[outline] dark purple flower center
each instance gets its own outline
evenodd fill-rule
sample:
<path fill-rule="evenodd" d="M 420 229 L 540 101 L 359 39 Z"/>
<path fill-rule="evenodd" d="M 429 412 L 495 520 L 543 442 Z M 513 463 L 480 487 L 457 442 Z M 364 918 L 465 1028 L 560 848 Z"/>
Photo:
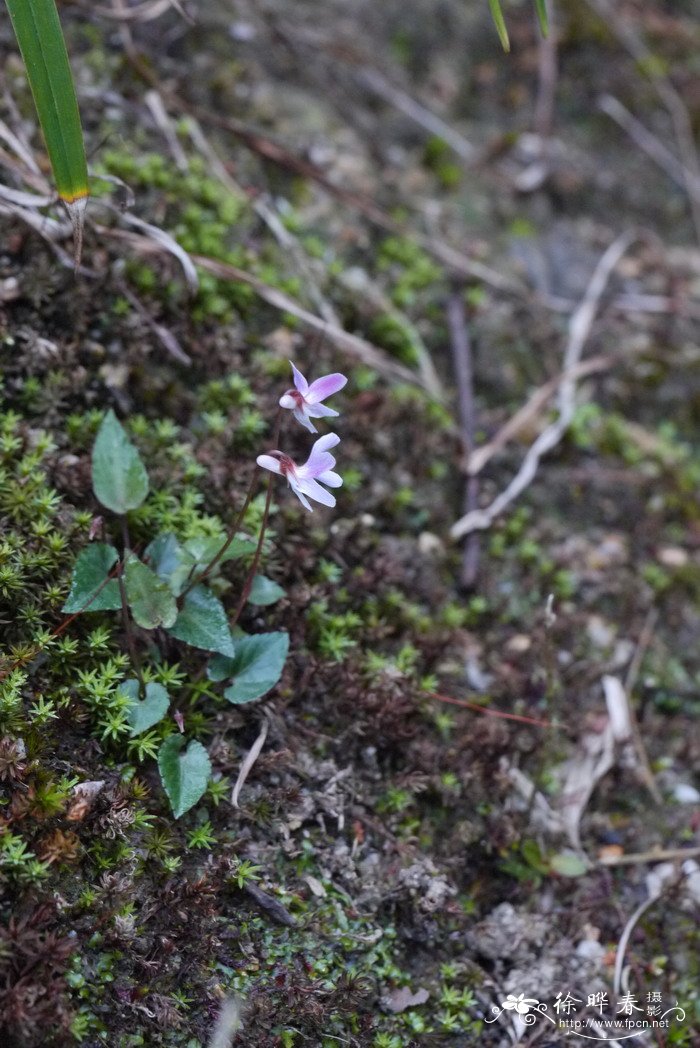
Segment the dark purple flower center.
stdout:
<path fill-rule="evenodd" d="M 295 463 L 291 457 L 279 451 L 273 451 L 269 453 L 271 457 L 277 459 L 280 465 L 280 471 L 282 475 L 286 477 L 289 473 L 294 474 L 296 471 Z"/>

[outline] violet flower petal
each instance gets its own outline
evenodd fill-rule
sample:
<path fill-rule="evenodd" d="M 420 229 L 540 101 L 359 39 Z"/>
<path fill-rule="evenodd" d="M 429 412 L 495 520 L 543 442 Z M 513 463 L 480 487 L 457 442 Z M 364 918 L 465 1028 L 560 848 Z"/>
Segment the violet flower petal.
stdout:
<path fill-rule="evenodd" d="M 335 472 L 329 469 L 317 475 L 316 480 L 320 483 L 327 485 L 329 487 L 340 487 L 343 483 L 343 479 Z"/>
<path fill-rule="evenodd" d="M 339 412 L 322 404 L 309 404 L 307 400 L 306 405 L 306 411 L 309 417 L 313 418 L 330 417 L 338 417 Z"/>
<path fill-rule="evenodd" d="M 296 367 L 293 362 L 289 361 L 292 368 L 295 387 L 303 396 L 309 391 L 309 385 L 306 379 L 300 371 Z"/>
<path fill-rule="evenodd" d="M 307 391 L 299 390 L 305 393 L 305 398 L 310 404 L 314 404 L 337 392 L 345 386 L 347 382 L 347 377 L 340 373 L 335 373 L 320 377 L 309 386 Z"/>
<path fill-rule="evenodd" d="M 327 452 L 323 452 L 312 457 L 304 464 L 297 468 L 299 476 L 315 478 L 324 471 L 331 470 L 335 467 L 336 463 L 334 456 Z"/>
<path fill-rule="evenodd" d="M 313 512 L 313 508 L 308 501 L 298 482 L 290 476 L 288 476 L 288 480 L 290 488 L 302 504 L 309 512 Z"/>
<path fill-rule="evenodd" d="M 309 413 L 303 408 L 295 407 L 293 413 L 296 420 L 310 432 L 314 434 L 318 432 L 317 430 L 310 420 Z"/>
<path fill-rule="evenodd" d="M 279 475 L 281 474 L 281 466 L 279 460 L 269 455 L 263 454 L 257 457 L 256 462 L 260 467 L 268 470 Z"/>
<path fill-rule="evenodd" d="M 336 506 L 336 500 L 334 496 L 324 488 L 313 478 L 301 478 L 298 482 L 299 490 L 321 504 L 331 507 Z"/>
<path fill-rule="evenodd" d="M 311 450 L 307 463 L 310 464 L 312 460 L 329 449 L 336 446 L 340 443 L 340 437 L 334 433 L 328 433 L 316 440 Z"/>

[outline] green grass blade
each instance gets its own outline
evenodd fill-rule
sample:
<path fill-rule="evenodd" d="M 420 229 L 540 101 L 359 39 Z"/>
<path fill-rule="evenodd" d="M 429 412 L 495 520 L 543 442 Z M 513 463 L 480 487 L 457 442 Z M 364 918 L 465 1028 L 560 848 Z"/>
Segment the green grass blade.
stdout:
<path fill-rule="evenodd" d="M 43 132 L 59 195 L 68 208 L 76 235 L 76 254 L 79 255 L 84 207 L 89 192 L 86 161 L 82 130 L 74 85 L 55 0 L 5 0 L 25 64 L 41 127 Z"/>
<path fill-rule="evenodd" d="M 546 0 L 535 0 L 535 6 L 540 26 L 543 36 L 547 37 L 548 33 L 548 20 Z"/>
<path fill-rule="evenodd" d="M 510 43 L 506 26 L 499 0 L 489 0 L 491 14 L 501 42 L 503 48 L 506 52 L 510 52 Z"/>

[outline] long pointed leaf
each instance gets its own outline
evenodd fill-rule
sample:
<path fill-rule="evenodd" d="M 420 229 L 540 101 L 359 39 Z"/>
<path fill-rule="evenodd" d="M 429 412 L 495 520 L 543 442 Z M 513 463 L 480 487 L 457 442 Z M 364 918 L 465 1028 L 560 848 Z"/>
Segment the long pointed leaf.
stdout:
<path fill-rule="evenodd" d="M 489 0 L 489 4 L 492 17 L 500 39 L 503 48 L 506 52 L 510 52 L 510 43 L 506 25 L 499 0 Z"/>
<path fill-rule="evenodd" d="M 538 19 L 543 36 L 548 37 L 548 17 L 546 0 L 535 0 L 535 5 Z"/>
<path fill-rule="evenodd" d="M 84 209 L 89 191 L 84 143 L 75 90 L 55 0 L 5 0 L 23 58 L 52 167 L 59 195 L 69 212 L 76 236 L 76 255 L 79 255 Z"/>

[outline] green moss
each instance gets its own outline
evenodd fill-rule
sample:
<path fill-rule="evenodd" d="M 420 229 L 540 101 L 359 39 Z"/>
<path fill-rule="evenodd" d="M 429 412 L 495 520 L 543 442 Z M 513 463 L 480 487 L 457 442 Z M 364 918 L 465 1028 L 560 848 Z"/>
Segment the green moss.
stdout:
<path fill-rule="evenodd" d="M 441 137 L 433 136 L 427 141 L 424 151 L 424 162 L 427 168 L 435 174 L 442 187 L 447 190 L 452 190 L 459 186 L 463 175 L 463 169 L 456 161 L 454 153 L 450 146 Z"/>

